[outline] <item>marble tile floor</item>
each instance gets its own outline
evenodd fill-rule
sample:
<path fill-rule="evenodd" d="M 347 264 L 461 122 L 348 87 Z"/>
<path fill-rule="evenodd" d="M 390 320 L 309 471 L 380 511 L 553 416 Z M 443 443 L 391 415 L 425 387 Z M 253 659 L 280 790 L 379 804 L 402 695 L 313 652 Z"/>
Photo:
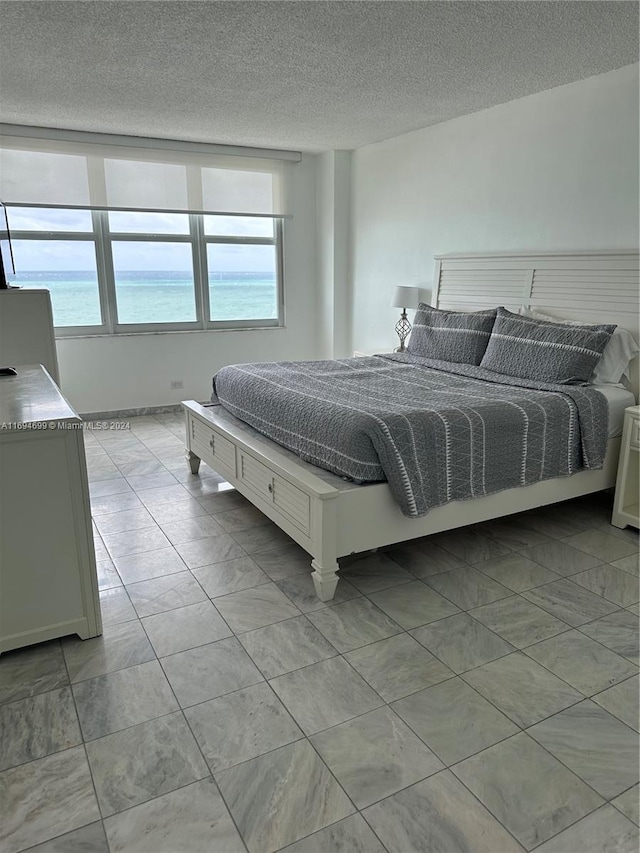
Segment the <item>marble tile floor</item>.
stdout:
<path fill-rule="evenodd" d="M 5 853 L 237 853 L 433 853 L 505 853 L 535 850 L 545 853 L 630 853 L 638 850 L 638 535 L 609 525 L 612 495 L 601 494 L 344 560 L 335 601 L 324 604 L 314 595 L 308 556 L 206 466 L 194 477 L 184 464 L 181 416 L 171 413 L 131 418 L 129 429 L 85 433 L 104 628 L 102 638 L 58 640 L 0 656 L 0 852 Z"/>

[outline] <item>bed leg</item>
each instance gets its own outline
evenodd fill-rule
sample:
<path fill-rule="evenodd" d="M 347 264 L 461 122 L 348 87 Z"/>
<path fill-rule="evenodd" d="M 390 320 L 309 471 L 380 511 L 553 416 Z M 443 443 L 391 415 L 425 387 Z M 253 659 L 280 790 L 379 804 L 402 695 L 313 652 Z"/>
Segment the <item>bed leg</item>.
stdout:
<path fill-rule="evenodd" d="M 319 599 L 324 602 L 329 601 L 333 599 L 339 578 L 336 573 L 339 568 L 337 561 L 327 566 L 322 566 L 313 558 L 311 565 L 314 570 L 311 575 L 313 580 L 316 592 Z"/>
<path fill-rule="evenodd" d="M 189 449 L 187 447 L 185 454 L 188 463 L 192 474 L 198 474 L 199 469 L 200 465 L 201 459 Z"/>

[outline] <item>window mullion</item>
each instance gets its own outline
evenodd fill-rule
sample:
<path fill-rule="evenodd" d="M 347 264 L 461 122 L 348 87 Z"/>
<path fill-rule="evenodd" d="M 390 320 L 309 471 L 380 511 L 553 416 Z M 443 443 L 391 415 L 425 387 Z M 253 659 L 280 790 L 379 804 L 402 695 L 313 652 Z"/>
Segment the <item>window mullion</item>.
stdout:
<path fill-rule="evenodd" d="M 190 229 L 192 237 L 194 275 L 197 317 L 202 329 L 206 329 L 209 321 L 210 313 L 208 278 L 208 268 L 206 252 L 206 244 L 204 236 L 204 217 L 200 214 L 190 214 Z"/>
<path fill-rule="evenodd" d="M 117 318 L 117 308 L 115 290 L 115 281 L 111 248 L 111 244 L 108 227 L 108 213 L 104 211 L 92 211 L 98 263 L 98 279 L 103 320 L 109 334 L 114 334 Z"/>
<path fill-rule="evenodd" d="M 279 325 L 285 326 L 285 295 L 284 290 L 285 286 L 284 265 L 284 219 L 277 219 L 274 223 L 275 224 L 276 246 L 277 282 L 277 293 L 278 305 L 277 312 Z"/>
<path fill-rule="evenodd" d="M 60 231 L 54 232 L 20 231 L 11 229 L 11 237 L 12 241 L 23 240 L 52 241 L 67 241 L 71 242 L 76 241 L 81 242 L 83 241 L 88 242 L 93 241 L 95 237 L 94 233 L 89 231 L 81 232 L 70 232 Z"/>
<path fill-rule="evenodd" d="M 203 238 L 209 243 L 229 244 L 238 245 L 276 245 L 277 241 L 277 237 L 243 237 L 228 235 L 207 235 Z"/>

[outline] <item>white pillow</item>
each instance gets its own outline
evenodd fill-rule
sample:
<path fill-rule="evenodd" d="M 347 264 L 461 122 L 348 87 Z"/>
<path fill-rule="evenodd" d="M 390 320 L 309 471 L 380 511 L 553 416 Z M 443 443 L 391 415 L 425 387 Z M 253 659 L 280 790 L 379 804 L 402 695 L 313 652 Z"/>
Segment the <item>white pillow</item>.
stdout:
<path fill-rule="evenodd" d="M 601 358 L 596 366 L 590 379 L 591 384 L 600 385 L 620 383 L 623 377 L 630 378 L 628 373 L 630 361 L 640 352 L 640 348 L 630 332 L 617 326 L 612 336 L 606 345 Z M 517 311 L 519 315 L 570 325 L 595 325 L 580 321 L 568 320 L 547 315 L 525 306 L 521 306 Z"/>

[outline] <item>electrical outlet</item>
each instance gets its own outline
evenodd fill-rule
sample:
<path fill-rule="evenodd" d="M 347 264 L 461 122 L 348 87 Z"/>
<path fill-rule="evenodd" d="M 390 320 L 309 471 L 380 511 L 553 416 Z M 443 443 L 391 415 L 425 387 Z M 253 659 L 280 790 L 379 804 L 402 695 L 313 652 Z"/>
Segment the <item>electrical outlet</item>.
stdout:
<path fill-rule="evenodd" d="M 184 388 L 183 380 L 171 380 L 170 385 L 171 389 L 175 390 Z"/>

